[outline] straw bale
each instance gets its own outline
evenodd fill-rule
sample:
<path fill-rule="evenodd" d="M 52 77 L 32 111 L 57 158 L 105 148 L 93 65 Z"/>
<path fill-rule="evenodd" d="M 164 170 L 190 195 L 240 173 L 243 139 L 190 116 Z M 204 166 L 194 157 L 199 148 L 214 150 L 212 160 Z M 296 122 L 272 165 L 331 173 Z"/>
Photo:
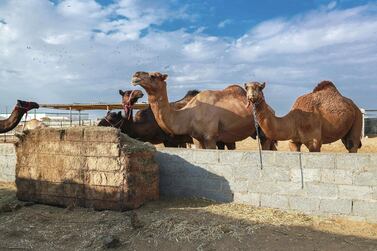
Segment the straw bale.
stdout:
<path fill-rule="evenodd" d="M 155 148 L 151 145 L 132 139 L 113 128 L 91 127 L 80 127 L 76 128 L 62 129 L 44 128 L 28 131 L 20 137 L 20 141 L 16 145 L 17 158 L 16 173 L 17 195 L 20 200 L 31 201 L 61 206 L 68 206 L 72 204 L 100 209 L 109 209 L 120 210 L 137 208 L 146 201 L 158 199 L 159 195 L 159 169 L 153 158 L 155 153 Z"/>

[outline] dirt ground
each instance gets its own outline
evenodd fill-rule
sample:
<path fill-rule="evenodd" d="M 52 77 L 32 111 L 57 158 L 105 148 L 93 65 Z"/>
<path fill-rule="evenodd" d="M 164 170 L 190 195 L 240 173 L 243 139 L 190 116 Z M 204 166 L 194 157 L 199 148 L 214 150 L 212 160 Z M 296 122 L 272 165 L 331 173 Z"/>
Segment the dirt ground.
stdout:
<path fill-rule="evenodd" d="M 362 141 L 362 146 L 359 150 L 358 153 L 376 153 L 377 151 L 377 137 L 373 138 L 363 138 Z M 321 152 L 335 152 L 346 153 L 348 152 L 342 143 L 341 140 L 340 140 L 333 143 L 323 145 L 321 149 Z M 244 140 L 239 142 L 236 142 L 236 149 L 239 150 L 258 150 L 258 148 L 257 141 L 251 138 L 248 138 Z M 278 144 L 278 150 L 281 151 L 289 151 L 288 142 L 289 141 L 279 141 Z M 308 152 L 308 149 L 304 146 L 302 146 L 302 151 L 304 152 Z"/>
<path fill-rule="evenodd" d="M 349 221 L 338 218 L 322 218 L 294 213 L 288 213 L 273 209 L 264 209 L 238 204 L 220 204 L 200 199 L 184 200 L 163 200 L 149 203 L 136 210 L 124 212 L 98 211 L 82 208 L 61 208 L 50 206 L 33 204 L 29 205 L 16 200 L 15 195 L 15 188 L 13 184 L 0 183 L 0 250 L 101 250 L 106 249 L 105 245 L 115 245 L 114 250 L 291 250 L 377 250 L 377 224 Z"/>

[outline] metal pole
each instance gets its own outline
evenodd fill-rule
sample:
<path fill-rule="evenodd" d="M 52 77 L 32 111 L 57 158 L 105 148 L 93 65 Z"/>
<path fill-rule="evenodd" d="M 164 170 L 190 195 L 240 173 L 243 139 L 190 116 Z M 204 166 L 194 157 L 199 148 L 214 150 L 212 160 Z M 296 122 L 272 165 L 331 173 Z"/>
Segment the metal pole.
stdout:
<path fill-rule="evenodd" d="M 79 112 L 79 126 L 81 126 L 81 110 L 77 111 Z"/>
<path fill-rule="evenodd" d="M 72 127 L 72 109 L 70 106 L 69 110 L 70 122 L 70 127 Z"/>
<path fill-rule="evenodd" d="M 8 114 L 8 108 L 9 107 L 5 106 L 5 117 L 7 118 L 8 117 L 7 112 Z M 7 142 L 7 133 L 5 133 L 4 136 L 4 142 Z"/>

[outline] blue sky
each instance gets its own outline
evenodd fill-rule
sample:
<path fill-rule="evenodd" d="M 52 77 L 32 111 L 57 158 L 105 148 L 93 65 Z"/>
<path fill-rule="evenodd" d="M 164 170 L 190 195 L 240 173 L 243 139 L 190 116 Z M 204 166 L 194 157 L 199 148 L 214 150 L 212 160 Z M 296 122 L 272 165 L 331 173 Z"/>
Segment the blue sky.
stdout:
<path fill-rule="evenodd" d="M 247 81 L 267 81 L 265 93 L 268 102 L 281 115 L 287 113 L 297 97 L 311 91 L 317 83 L 324 79 L 332 80 L 343 94 L 355 100 L 358 105 L 365 108 L 377 108 L 375 100 L 377 87 L 377 1 L 327 0 L 246 1 L 153 0 L 119 0 L 115 1 L 103 0 L 39 0 L 17 1 L 5 0 L 0 3 L 0 107 L 12 106 L 17 98 L 34 100 L 41 103 L 97 102 L 119 102 L 118 89 L 130 89 L 129 81 L 134 71 L 160 71 L 168 74 L 168 92 L 171 100 L 178 99 L 189 89 L 221 89 L 232 83 L 242 84 Z"/>

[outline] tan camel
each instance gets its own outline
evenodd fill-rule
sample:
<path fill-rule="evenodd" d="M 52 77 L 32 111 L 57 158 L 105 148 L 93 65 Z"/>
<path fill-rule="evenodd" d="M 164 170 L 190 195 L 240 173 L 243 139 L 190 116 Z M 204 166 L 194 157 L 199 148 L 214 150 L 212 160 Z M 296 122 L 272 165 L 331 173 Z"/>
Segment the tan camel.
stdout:
<path fill-rule="evenodd" d="M 322 144 L 326 144 L 334 142 L 341 139 L 343 143 L 349 152 L 356 152 L 361 146 L 362 114 L 359 108 L 349 99 L 341 95 L 333 83 L 329 81 L 323 81 L 314 88 L 313 92 L 302 96 L 297 99 L 289 113 L 283 117 L 277 117 L 270 112 L 262 91 L 265 86 L 265 83 L 252 82 L 245 84 L 248 100 L 252 103 L 255 108 L 257 119 L 262 129 L 269 138 L 277 140 L 290 140 L 289 146 L 291 151 L 300 151 L 303 143 L 311 152 L 319 152 Z"/>
<path fill-rule="evenodd" d="M 29 102 L 25 101 L 17 100 L 17 104 L 11 114 L 10 117 L 4 120 L 0 120 L 0 133 L 5 133 L 12 130 L 13 129 L 18 125 L 22 118 L 25 113 L 32 109 L 36 109 L 40 107 L 39 106 L 38 104 L 34 102 Z"/>
<path fill-rule="evenodd" d="M 46 124 L 41 121 L 37 119 L 32 119 L 23 124 L 19 124 L 15 129 L 16 132 L 20 132 L 24 130 L 31 130 L 41 128 L 46 128 L 47 126 Z"/>
<path fill-rule="evenodd" d="M 132 80 L 132 84 L 142 86 L 148 94 L 148 100 L 156 120 L 160 127 L 166 132 L 171 135 L 189 135 L 199 141 L 201 148 L 216 149 L 216 142 L 221 141 L 225 143 L 230 143 L 242 140 L 252 135 L 255 135 L 255 130 L 254 123 L 250 107 L 246 107 L 247 103 L 246 92 L 240 86 L 232 85 L 221 91 L 204 91 L 195 96 L 188 104 L 179 110 L 173 109 L 169 104 L 166 87 L 167 74 L 158 73 L 136 72 L 133 76 Z M 273 149 L 275 145 L 269 139 L 264 139 L 262 143 L 263 149 Z"/>

